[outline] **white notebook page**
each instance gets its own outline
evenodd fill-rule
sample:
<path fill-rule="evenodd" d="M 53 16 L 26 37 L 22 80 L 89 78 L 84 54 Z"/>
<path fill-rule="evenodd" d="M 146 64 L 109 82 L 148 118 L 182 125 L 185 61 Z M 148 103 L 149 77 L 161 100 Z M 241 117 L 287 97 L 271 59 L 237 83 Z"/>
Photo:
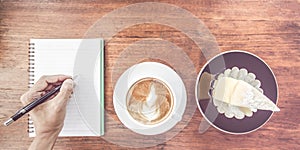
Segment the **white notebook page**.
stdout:
<path fill-rule="evenodd" d="M 63 74 L 73 76 L 73 71 L 74 63 L 78 47 L 79 47 L 82 39 L 31 39 L 29 43 L 34 43 L 34 63 L 33 68 L 34 66 L 34 72 L 33 83 L 35 83 L 40 77 L 44 75 L 48 75 Z M 75 102 L 75 99 L 72 97 L 69 101 L 67 106 L 67 110 L 66 117 L 64 122 L 64 126 L 59 136 L 100 136 L 94 134 L 86 125 L 81 116 Z M 94 47 L 92 48 L 100 52 L 100 44 L 99 47 Z M 34 132 L 28 134 L 31 137 L 35 136 Z M 98 39 L 98 43 L 99 41 L 102 39 Z"/>

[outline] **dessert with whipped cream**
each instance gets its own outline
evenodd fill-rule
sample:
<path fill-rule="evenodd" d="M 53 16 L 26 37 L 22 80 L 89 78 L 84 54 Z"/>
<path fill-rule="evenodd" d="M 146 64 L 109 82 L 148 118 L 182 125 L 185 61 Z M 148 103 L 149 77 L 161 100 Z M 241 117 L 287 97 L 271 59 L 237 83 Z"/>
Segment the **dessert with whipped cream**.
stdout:
<path fill-rule="evenodd" d="M 171 92 L 167 85 L 161 81 L 157 79 L 153 78 L 144 78 L 134 83 L 127 94 L 127 109 L 131 116 L 137 121 L 144 124 L 149 125 L 157 124 L 163 120 L 169 115 L 172 110 L 173 104 L 173 97 Z"/>

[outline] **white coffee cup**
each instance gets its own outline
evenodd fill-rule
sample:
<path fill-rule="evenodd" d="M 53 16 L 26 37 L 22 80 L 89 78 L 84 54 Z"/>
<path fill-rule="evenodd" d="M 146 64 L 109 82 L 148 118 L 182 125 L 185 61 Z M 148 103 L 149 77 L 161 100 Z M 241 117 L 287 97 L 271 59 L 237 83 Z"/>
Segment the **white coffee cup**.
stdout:
<path fill-rule="evenodd" d="M 137 64 L 131 67 L 124 72 L 118 80 L 115 86 L 113 101 L 115 110 L 121 122 L 127 127 L 133 131 L 140 134 L 149 135 L 154 135 L 162 133 L 167 131 L 177 124 L 182 118 L 185 109 L 186 103 L 186 90 L 183 82 L 179 76 L 174 70 L 167 66 L 163 64 L 154 62 L 142 62 L 144 63 Z M 154 78 L 159 80 L 166 84 L 169 88 L 173 96 L 173 106 L 172 110 L 168 116 L 159 122 L 155 124 L 147 125 L 149 124 L 144 124 L 134 119 L 130 114 L 127 109 L 126 101 L 126 97 L 130 88 L 135 83 L 140 80 L 145 78 Z"/>

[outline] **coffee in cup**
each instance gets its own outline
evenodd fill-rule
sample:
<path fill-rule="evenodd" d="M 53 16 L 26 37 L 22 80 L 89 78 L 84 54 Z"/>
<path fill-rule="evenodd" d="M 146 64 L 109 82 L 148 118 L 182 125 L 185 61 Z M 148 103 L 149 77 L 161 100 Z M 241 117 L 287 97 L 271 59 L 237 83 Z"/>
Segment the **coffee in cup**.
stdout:
<path fill-rule="evenodd" d="M 173 108 L 174 100 L 173 95 L 169 87 L 162 81 L 158 79 L 154 78 L 147 77 L 139 80 L 134 83 L 130 88 L 127 94 L 126 101 L 128 111 L 132 118 L 137 121 L 145 125 L 152 125 L 160 123 L 168 117 Z"/>

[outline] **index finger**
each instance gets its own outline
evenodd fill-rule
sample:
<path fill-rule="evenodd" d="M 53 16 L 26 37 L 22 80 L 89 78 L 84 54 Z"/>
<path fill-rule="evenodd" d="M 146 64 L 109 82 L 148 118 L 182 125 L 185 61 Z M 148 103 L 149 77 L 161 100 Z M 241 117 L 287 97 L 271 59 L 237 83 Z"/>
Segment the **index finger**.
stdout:
<path fill-rule="evenodd" d="M 50 75 L 48 76 L 42 76 L 34 85 L 30 90 L 33 90 L 39 92 L 45 90 L 49 84 L 57 83 L 58 82 L 62 82 L 67 79 L 71 79 L 71 76 L 63 75 Z"/>

